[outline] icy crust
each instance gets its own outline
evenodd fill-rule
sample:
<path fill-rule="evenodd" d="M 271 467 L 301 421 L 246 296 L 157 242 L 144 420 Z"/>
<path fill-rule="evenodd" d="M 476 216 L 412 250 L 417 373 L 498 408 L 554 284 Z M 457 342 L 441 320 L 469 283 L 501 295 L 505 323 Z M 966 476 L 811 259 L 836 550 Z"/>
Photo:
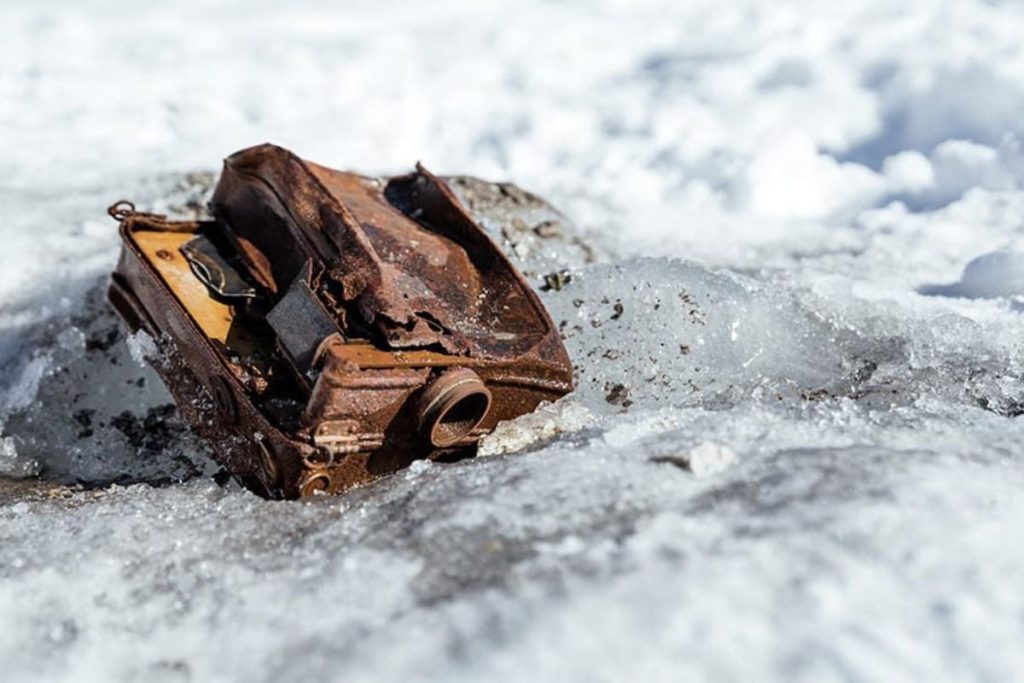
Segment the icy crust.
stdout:
<path fill-rule="evenodd" d="M 0 656 L 20 680 L 278 680 L 283 677 L 332 679 L 343 661 L 346 681 L 588 678 L 600 661 L 599 679 L 677 680 L 681 674 L 743 680 L 769 673 L 791 681 L 924 675 L 941 679 L 950 671 L 982 671 L 986 678 L 1010 680 L 1024 663 L 1006 634 L 1019 633 L 1021 564 L 1017 545 L 1007 541 L 1024 509 L 1018 492 L 1024 481 L 1013 457 L 1022 427 L 979 409 L 870 412 L 846 402 L 841 409 L 814 407 L 801 419 L 779 410 L 744 408 L 722 415 L 697 409 L 633 415 L 610 428 L 526 454 L 487 457 L 453 466 L 424 465 L 343 497 L 275 504 L 202 480 L 164 489 L 137 486 L 76 493 L 40 490 L 1 502 L 0 612 L 9 625 L 0 639 Z M 730 468 L 699 479 L 668 459 L 693 451 L 697 434 L 742 455 Z M 995 428 L 1004 439 L 978 449 Z M 744 657 L 731 656 L 742 642 Z"/>

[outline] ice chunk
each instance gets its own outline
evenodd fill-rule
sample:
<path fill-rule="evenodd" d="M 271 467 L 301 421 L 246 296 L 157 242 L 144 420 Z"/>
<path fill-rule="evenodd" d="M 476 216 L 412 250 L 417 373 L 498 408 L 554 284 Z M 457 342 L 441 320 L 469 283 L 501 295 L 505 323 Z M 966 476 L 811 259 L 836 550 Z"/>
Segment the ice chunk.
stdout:
<path fill-rule="evenodd" d="M 126 337 L 126 344 L 131 357 L 139 366 L 145 366 L 151 361 L 159 356 L 159 353 L 154 339 L 144 330 L 141 329 Z"/>
<path fill-rule="evenodd" d="M 578 387 L 573 397 L 592 410 L 604 413 L 634 406 L 730 404 L 743 398 L 793 396 L 835 381 L 853 370 L 854 365 L 842 346 L 842 333 L 803 309 L 787 290 L 728 272 L 714 272 L 693 263 L 663 259 L 637 259 L 610 265 L 597 265 L 574 274 L 561 289 L 544 297 L 575 361 Z"/>
<path fill-rule="evenodd" d="M 594 416 L 587 408 L 568 398 L 552 403 L 544 403 L 532 413 L 528 413 L 513 420 L 499 423 L 494 431 L 481 439 L 478 453 L 482 456 L 518 451 L 532 445 L 540 443 L 584 429 L 595 422 Z"/>
<path fill-rule="evenodd" d="M 966 266 L 960 280 L 959 289 L 962 296 L 973 298 L 1010 297 L 1024 295 L 1024 248 L 1019 246 L 1003 249 L 974 258 Z"/>
<path fill-rule="evenodd" d="M 44 353 L 37 355 L 26 363 L 19 371 L 11 386 L 9 386 L 0 403 L 0 422 L 5 415 L 28 406 L 35 400 L 39 386 L 45 375 L 51 368 L 52 360 L 48 354 Z"/>
<path fill-rule="evenodd" d="M 0 437 L 0 477 L 6 477 L 17 479 L 30 477 L 38 475 L 41 469 L 38 462 L 30 458 L 19 456 L 13 437 Z"/>
<path fill-rule="evenodd" d="M 924 293 L 932 295 L 971 298 L 991 298 L 1024 296 L 1024 245 L 1014 245 L 978 256 L 968 262 L 958 282 L 947 285 L 929 286 L 922 289 Z"/>
<path fill-rule="evenodd" d="M 669 464 L 691 472 L 698 477 L 711 476 L 727 469 L 736 459 L 735 453 L 727 447 L 709 442 L 703 442 L 682 455 L 670 454 L 657 455 L 651 458 L 652 463 Z"/>

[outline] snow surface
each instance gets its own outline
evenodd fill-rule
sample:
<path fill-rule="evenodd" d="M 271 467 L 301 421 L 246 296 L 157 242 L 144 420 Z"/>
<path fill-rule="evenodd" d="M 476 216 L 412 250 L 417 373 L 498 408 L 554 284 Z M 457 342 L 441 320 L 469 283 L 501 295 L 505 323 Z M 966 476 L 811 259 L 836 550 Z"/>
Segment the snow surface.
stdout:
<path fill-rule="evenodd" d="M 1024 7 L 1011 1 L 688 2 L 250 2 L 147 5 L 138 2 L 10 3 L 0 6 L 0 574 L 0 664 L 4 681 L 456 680 L 1005 681 L 1024 679 L 1024 512 L 1022 303 L 1024 294 L 1024 50 Z M 138 364 L 101 296 L 119 244 L 104 207 L 123 196 L 150 210 L 196 211 L 225 154 L 268 139 L 331 166 L 391 174 L 422 160 L 436 172 L 511 180 L 554 202 L 572 222 L 537 204 L 485 221 L 535 284 L 563 269 L 562 288 L 542 292 L 578 367 L 577 393 L 495 432 L 477 460 L 447 466 L 426 464 L 345 496 L 273 504 L 212 480 L 216 469 L 176 417 L 155 374 Z"/>

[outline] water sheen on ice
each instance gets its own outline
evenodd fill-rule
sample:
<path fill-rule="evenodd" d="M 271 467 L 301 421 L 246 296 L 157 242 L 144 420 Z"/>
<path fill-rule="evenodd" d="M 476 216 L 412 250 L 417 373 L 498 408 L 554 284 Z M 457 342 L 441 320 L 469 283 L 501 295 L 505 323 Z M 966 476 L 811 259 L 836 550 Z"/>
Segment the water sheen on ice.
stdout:
<path fill-rule="evenodd" d="M 134 3 L 25 3 L 0 6 L 0 200 L 0 557 L 0 661 L 3 681 L 529 680 L 1008 681 L 1024 679 L 1024 546 L 1019 539 L 1024 510 L 1024 354 L 1021 246 L 1024 242 L 1023 7 L 1012 2 L 756 2 L 389 2 L 367 4 L 182 2 L 179 11 Z M 219 155 L 269 139 L 327 165 L 380 174 L 405 171 L 419 158 L 434 172 L 511 180 L 526 188 L 455 177 L 453 188 L 534 285 L 566 338 L 580 385 L 573 395 L 496 429 L 476 459 L 452 465 L 420 463 L 393 477 L 338 497 L 274 504 L 214 480 L 215 466 L 178 418 L 169 396 L 102 300 L 119 241 L 105 206 L 125 196 L 144 210 L 196 216 L 210 192 Z"/>

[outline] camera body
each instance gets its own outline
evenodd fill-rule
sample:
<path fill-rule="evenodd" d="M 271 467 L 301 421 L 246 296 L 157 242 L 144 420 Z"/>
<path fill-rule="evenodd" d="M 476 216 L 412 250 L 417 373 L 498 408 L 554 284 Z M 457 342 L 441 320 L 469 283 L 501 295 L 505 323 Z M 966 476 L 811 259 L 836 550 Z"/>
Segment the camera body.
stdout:
<path fill-rule="evenodd" d="M 122 253 L 110 282 L 109 299 L 128 327 L 154 339 L 150 360 L 194 429 L 209 441 L 218 461 L 249 488 L 264 496 L 287 498 L 340 491 L 402 468 L 420 458 L 447 461 L 473 456 L 477 440 L 500 421 L 513 418 L 572 391 L 572 366 L 555 326 L 533 291 L 442 180 L 420 166 L 411 174 L 381 180 L 338 171 L 304 161 L 280 147 L 261 145 L 228 157 L 211 203 L 213 221 L 175 221 L 115 205 L 110 212 L 121 221 Z"/>

